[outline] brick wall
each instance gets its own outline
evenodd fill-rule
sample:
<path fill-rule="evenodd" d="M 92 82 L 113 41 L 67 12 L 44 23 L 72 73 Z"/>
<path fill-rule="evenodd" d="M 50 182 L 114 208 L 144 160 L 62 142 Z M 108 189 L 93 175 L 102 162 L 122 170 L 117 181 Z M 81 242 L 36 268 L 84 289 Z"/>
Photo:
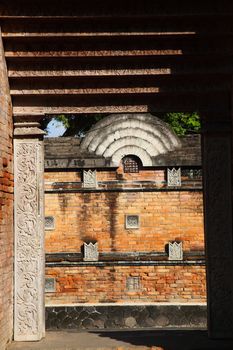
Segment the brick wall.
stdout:
<path fill-rule="evenodd" d="M 45 216 L 55 216 L 55 230 L 46 231 L 46 252 L 79 252 L 84 241 L 88 239 L 98 240 L 99 250 L 104 252 L 113 251 L 125 252 L 134 251 L 164 251 L 165 245 L 171 240 L 183 240 L 184 250 L 204 250 L 203 217 L 203 204 L 202 191 L 194 192 L 188 191 L 148 192 L 96 192 L 66 193 L 62 192 L 56 193 L 46 193 L 45 198 L 46 202 L 45 209 Z M 49 172 L 46 175 L 46 188 L 52 188 L 51 183 L 58 181 L 80 181 L 80 173 L 68 172 L 57 173 Z M 125 229 L 125 214 L 137 214 L 140 218 L 140 228 L 132 230 Z M 157 176 L 162 182 L 160 170 L 156 176 L 153 170 L 150 175 L 151 180 Z M 107 172 L 99 172 L 98 179 L 107 179 Z M 108 179 L 114 179 L 115 172 L 108 172 Z M 139 179 L 145 178 L 143 174 L 138 174 Z"/>
<path fill-rule="evenodd" d="M 46 268 L 46 277 L 54 277 L 56 280 L 56 293 L 46 293 L 46 303 L 50 305 L 76 303 L 97 303 L 116 302 L 120 303 L 131 302 L 183 302 L 194 302 L 198 303 L 206 301 L 205 270 L 205 266 L 114 266 L 101 268 L 93 266 L 80 267 L 68 267 Z M 127 291 L 127 277 L 139 277 L 139 289 L 136 291 Z"/>
<path fill-rule="evenodd" d="M 12 292 L 13 284 L 13 170 L 12 165 L 13 161 L 12 157 L 12 113 L 7 80 L 6 71 L 1 40 L 1 32 L 0 34 L 0 350 L 5 349 L 6 344 L 11 340 L 12 336 L 13 309 L 12 304 L 13 296 Z"/>
<path fill-rule="evenodd" d="M 45 173 L 45 186 L 46 190 L 45 203 L 46 216 L 55 216 L 55 228 L 51 230 L 46 230 L 46 253 L 81 253 L 83 242 L 90 240 L 97 241 L 100 253 L 122 253 L 126 254 L 131 252 L 154 252 L 165 253 L 165 247 L 168 242 L 174 240 L 182 240 L 185 253 L 204 251 L 203 216 L 203 201 L 201 189 L 194 191 L 184 188 L 174 191 L 164 190 L 166 183 L 165 170 L 150 169 L 141 171 L 137 174 L 125 174 L 120 167 L 116 171 L 110 170 L 97 170 L 97 177 L 99 184 L 99 189 L 90 191 L 82 189 L 82 175 L 80 171 L 54 171 Z M 123 267 L 113 262 L 108 266 L 105 258 L 105 265 L 76 264 L 80 266 L 60 266 L 55 263 L 53 267 L 47 265 L 46 276 L 56 278 L 56 292 L 46 294 L 46 300 L 48 304 L 63 304 L 93 302 L 126 302 L 130 301 L 145 302 L 205 302 L 206 298 L 205 279 L 205 267 L 194 263 L 177 266 L 169 266 L 166 262 L 158 267 L 155 263 L 150 266 L 134 266 L 126 263 Z M 125 229 L 125 214 L 135 214 L 140 216 L 140 229 Z M 131 276 L 139 277 L 140 283 L 140 290 L 133 292 L 126 291 L 126 279 Z M 121 189 L 132 189 L 136 186 L 148 186 L 146 191 L 117 191 L 113 190 L 121 183 Z M 190 186 L 196 187 L 194 181 Z M 148 185 L 143 182 L 153 182 Z"/>

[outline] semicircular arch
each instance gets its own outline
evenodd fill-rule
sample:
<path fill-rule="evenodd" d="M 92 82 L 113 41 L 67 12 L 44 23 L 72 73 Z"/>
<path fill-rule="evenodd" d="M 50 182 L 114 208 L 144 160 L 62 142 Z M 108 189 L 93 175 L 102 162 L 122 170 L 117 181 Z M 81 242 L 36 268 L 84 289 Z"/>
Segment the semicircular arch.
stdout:
<path fill-rule="evenodd" d="M 95 124 L 90 130 L 84 139 L 81 144 L 81 148 L 86 150 L 99 156 L 110 159 L 119 150 L 120 155 L 122 148 L 130 147 L 134 147 L 138 154 L 140 148 L 144 150 L 150 158 L 150 160 L 146 162 L 152 164 L 152 157 L 171 151 L 181 146 L 181 142 L 178 137 L 167 124 L 158 118 L 148 113 L 144 114 L 136 113 L 138 114 L 114 114 L 104 118 Z"/>
<path fill-rule="evenodd" d="M 128 146 L 120 148 L 112 155 L 111 160 L 111 166 L 115 166 L 118 167 L 122 159 L 123 158 L 128 155 L 130 154 L 131 155 L 137 156 L 141 161 L 143 166 L 152 166 L 152 160 L 150 156 L 147 152 L 147 151 L 135 145 L 128 145 Z"/>

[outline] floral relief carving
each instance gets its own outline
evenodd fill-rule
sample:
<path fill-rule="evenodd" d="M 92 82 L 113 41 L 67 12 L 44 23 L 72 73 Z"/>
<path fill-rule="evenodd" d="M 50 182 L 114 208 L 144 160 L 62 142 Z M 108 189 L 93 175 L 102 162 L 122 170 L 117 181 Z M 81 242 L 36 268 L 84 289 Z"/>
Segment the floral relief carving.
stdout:
<path fill-rule="evenodd" d="M 42 211 L 43 203 L 41 201 L 43 197 L 42 173 L 42 146 L 38 140 L 27 141 L 15 140 L 15 189 L 16 193 L 15 198 L 15 229 L 16 235 L 15 240 L 16 244 L 15 255 L 15 282 L 16 286 L 15 297 L 15 337 L 21 337 L 35 339 L 40 331 L 41 294 L 40 289 L 44 287 L 40 284 L 43 274 L 43 268 L 41 259 L 43 252 L 43 233 L 42 223 L 43 225 Z"/>

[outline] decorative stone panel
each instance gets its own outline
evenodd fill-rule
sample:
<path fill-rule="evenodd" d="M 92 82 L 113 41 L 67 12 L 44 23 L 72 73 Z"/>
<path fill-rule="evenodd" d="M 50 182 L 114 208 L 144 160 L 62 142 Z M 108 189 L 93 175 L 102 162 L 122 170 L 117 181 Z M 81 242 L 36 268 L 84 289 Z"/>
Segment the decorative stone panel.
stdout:
<path fill-rule="evenodd" d="M 168 259 L 171 260 L 183 260 L 183 253 L 182 242 L 178 242 L 174 241 L 176 242 L 169 242 L 168 249 L 169 247 L 169 255 Z"/>
<path fill-rule="evenodd" d="M 175 168 L 169 169 L 168 167 L 167 172 L 167 185 L 170 187 L 176 187 L 181 186 L 181 170 L 180 168 L 176 169 Z"/>
<path fill-rule="evenodd" d="M 83 174 L 83 187 L 86 188 L 96 188 L 98 184 L 97 181 L 96 170 L 91 170 L 85 171 L 84 169 Z"/>
<path fill-rule="evenodd" d="M 53 216 L 46 216 L 45 219 L 45 230 L 54 230 L 55 228 L 55 220 Z"/>
<path fill-rule="evenodd" d="M 98 244 L 97 242 L 93 244 L 94 243 L 88 243 L 88 244 L 84 242 L 84 256 L 83 260 L 86 261 L 98 261 L 99 256 L 98 249 Z"/>
<path fill-rule="evenodd" d="M 45 278 L 45 292 L 48 293 L 52 293 L 56 291 L 56 283 L 55 278 L 51 277 L 47 277 L 49 278 Z"/>
<path fill-rule="evenodd" d="M 141 290 L 140 289 L 140 277 L 138 276 L 129 276 L 126 281 L 126 287 L 127 291 L 132 292 Z"/>
<path fill-rule="evenodd" d="M 138 229 L 140 225 L 140 222 L 139 215 L 126 215 L 125 218 L 125 228 L 128 229 Z"/>
<path fill-rule="evenodd" d="M 45 134 L 34 125 L 24 125 L 20 124 L 18 129 L 15 130 L 14 151 L 15 194 L 14 203 L 15 201 L 15 296 L 14 339 L 18 341 L 31 341 L 40 340 L 45 334 L 44 305 L 44 200 L 43 177 L 44 161 L 42 134 Z"/>

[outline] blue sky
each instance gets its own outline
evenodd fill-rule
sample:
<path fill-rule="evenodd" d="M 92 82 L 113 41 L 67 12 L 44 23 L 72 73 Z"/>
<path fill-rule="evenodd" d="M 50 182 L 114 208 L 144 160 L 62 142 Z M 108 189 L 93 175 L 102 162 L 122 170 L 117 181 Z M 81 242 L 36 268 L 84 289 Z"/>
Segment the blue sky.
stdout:
<path fill-rule="evenodd" d="M 47 127 L 48 135 L 47 133 L 46 137 L 55 137 L 62 136 L 65 130 L 65 129 L 62 123 L 57 121 L 53 119 L 49 122 L 49 123 Z"/>

